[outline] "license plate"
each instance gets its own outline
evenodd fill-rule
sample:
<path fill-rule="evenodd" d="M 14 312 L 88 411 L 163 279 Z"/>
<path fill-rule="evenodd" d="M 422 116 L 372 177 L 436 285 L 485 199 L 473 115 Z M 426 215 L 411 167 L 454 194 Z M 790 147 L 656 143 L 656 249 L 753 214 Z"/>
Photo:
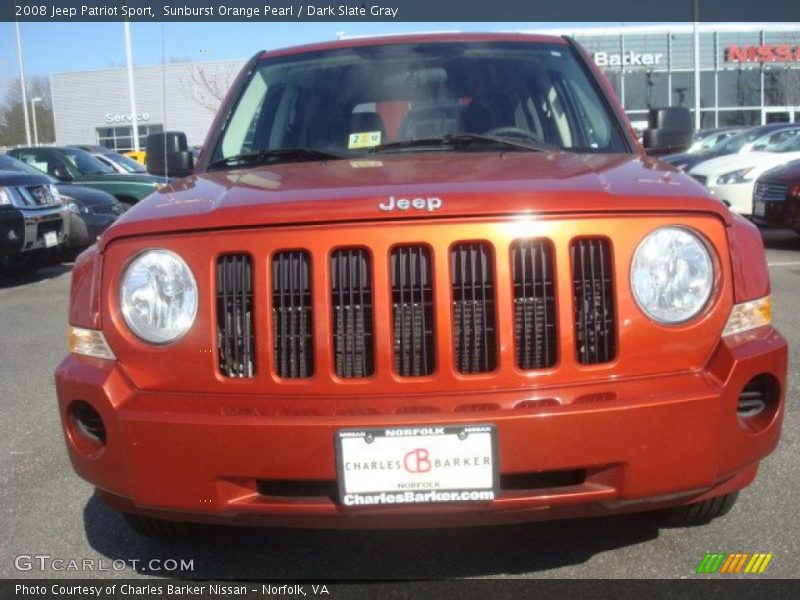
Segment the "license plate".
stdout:
<path fill-rule="evenodd" d="M 57 233 L 53 232 L 46 232 L 44 235 L 44 239 L 45 247 L 49 248 L 58 245 L 58 238 Z"/>
<path fill-rule="evenodd" d="M 765 214 L 765 209 L 766 205 L 765 202 L 756 202 L 754 206 L 754 212 L 755 216 L 763 217 Z"/>
<path fill-rule="evenodd" d="M 336 433 L 337 464 L 340 502 L 346 506 L 361 506 L 423 504 L 450 502 L 487 502 L 495 499 L 499 486 L 499 471 L 496 432 L 494 426 L 484 424 L 464 426 L 454 425 L 341 430 Z"/>

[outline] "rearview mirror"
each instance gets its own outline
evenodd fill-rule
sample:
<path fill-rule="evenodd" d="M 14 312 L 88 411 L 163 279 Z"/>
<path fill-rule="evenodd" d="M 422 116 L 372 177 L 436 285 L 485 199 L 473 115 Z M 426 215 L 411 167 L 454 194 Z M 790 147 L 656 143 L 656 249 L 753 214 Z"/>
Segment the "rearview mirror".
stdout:
<path fill-rule="evenodd" d="M 681 107 L 664 107 L 650 110 L 648 118 L 648 127 L 643 134 L 643 145 L 648 155 L 660 155 L 681 152 L 689 148 L 692 143 L 693 131 L 691 114 L 688 109 Z"/>
<path fill-rule="evenodd" d="M 185 132 L 163 132 L 148 134 L 147 141 L 146 169 L 151 174 L 166 177 L 182 178 L 191 174 L 194 167 L 194 158 L 188 147 Z"/>

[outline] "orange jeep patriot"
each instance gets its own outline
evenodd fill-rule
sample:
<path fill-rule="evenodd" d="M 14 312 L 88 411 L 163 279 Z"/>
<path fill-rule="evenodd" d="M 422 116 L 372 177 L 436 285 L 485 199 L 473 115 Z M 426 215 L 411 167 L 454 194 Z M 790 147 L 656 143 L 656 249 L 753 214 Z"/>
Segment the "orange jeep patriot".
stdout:
<path fill-rule="evenodd" d="M 243 69 L 219 112 L 196 164 L 182 134 L 167 132 L 148 141 L 151 170 L 188 176 L 156 192 L 122 216 L 76 263 L 72 279 L 68 355 L 55 374 L 67 448 L 75 469 L 142 534 L 173 535 L 189 522 L 302 527 L 429 527 L 491 524 L 652 510 L 690 524 L 724 514 L 778 442 L 786 392 L 787 344 L 771 323 L 770 285 L 760 234 L 687 176 L 645 153 L 608 83 L 586 52 L 567 37 L 457 34 L 347 40 L 257 54 Z M 688 110 L 653 109 L 643 143 L 654 154 L 690 140 Z"/>

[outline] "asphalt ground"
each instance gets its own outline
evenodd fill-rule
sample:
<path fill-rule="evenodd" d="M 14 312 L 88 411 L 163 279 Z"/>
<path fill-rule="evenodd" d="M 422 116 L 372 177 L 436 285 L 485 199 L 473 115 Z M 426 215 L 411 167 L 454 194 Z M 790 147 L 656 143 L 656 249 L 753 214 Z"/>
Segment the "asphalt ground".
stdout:
<path fill-rule="evenodd" d="M 764 232 L 772 279 L 775 322 L 792 347 L 787 407 L 782 440 L 778 450 L 763 463 L 759 475 L 727 516 L 695 529 L 658 527 L 651 519 L 640 516 L 565 521 L 506 527 L 377 532 L 341 532 L 223 528 L 191 542 L 168 543 L 148 541 L 130 532 L 120 517 L 100 502 L 90 485 L 73 474 L 64 446 L 56 406 L 52 371 L 64 355 L 70 265 L 53 266 L 26 280 L 0 282 L 0 577 L 142 578 L 172 576 L 206 579 L 394 579 L 425 579 L 471 577 L 614 578 L 691 578 L 706 551 L 772 552 L 775 556 L 762 577 L 797 577 L 800 560 L 800 526 L 798 522 L 800 433 L 800 366 L 796 350 L 800 344 L 800 237 L 788 231 Z M 30 563 L 25 556 L 45 555 L 55 559 L 93 559 L 93 571 L 39 569 L 35 559 L 30 570 L 17 570 Z M 169 559 L 193 561 L 193 570 L 173 572 L 165 570 Z"/>

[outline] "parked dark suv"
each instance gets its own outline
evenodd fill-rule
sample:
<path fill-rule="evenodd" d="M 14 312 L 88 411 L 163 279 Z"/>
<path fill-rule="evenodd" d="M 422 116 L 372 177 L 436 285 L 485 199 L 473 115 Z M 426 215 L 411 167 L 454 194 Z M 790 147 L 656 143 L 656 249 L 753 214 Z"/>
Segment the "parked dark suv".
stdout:
<path fill-rule="evenodd" d="M 56 188 L 46 176 L 0 170 L 0 275 L 14 275 L 34 272 L 46 262 L 47 252 L 65 243 L 69 233 L 69 224 L 68 213 Z"/>
<path fill-rule="evenodd" d="M 60 182 L 56 179 L 43 174 L 39 170 L 8 155 L 0 155 L 0 170 L 26 173 L 45 177 L 54 185 L 60 196 L 63 204 L 69 209 L 70 233 L 67 246 L 71 253 L 75 254 L 94 243 L 102 232 L 115 221 L 117 217 L 125 212 L 125 206 L 109 193 L 93 188 Z"/>

